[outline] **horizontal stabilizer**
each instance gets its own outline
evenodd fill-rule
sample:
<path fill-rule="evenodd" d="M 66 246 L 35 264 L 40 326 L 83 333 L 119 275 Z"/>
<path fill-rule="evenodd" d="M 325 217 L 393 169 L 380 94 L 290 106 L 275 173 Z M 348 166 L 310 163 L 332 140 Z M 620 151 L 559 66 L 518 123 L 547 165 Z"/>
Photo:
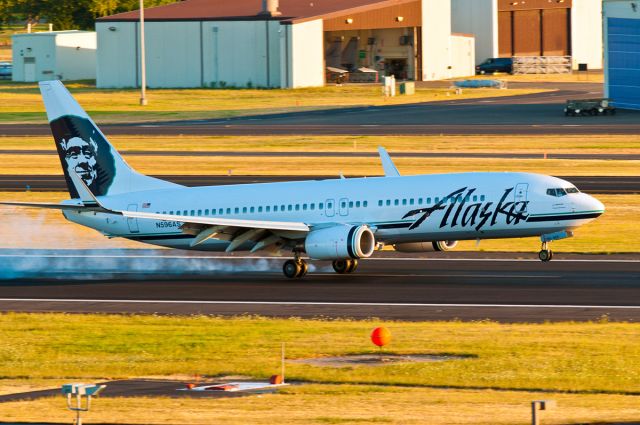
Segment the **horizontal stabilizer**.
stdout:
<path fill-rule="evenodd" d="M 47 209 L 66 210 L 86 210 L 90 207 L 83 205 L 67 205 L 63 204 L 43 203 L 16 202 L 0 202 L 0 205 L 16 206 L 20 207 L 41 208 Z"/>

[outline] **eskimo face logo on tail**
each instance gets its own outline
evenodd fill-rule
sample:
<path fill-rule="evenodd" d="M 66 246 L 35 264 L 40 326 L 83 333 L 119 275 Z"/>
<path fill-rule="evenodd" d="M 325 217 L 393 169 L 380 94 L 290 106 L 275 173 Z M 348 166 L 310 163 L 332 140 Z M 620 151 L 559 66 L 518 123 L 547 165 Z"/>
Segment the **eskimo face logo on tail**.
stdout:
<path fill-rule="evenodd" d="M 67 173 L 74 172 L 79 175 L 86 185 L 90 187 L 97 178 L 97 170 L 96 172 L 98 146 L 95 141 L 89 138 L 89 142 L 78 137 L 73 137 L 67 140 L 62 139 L 60 143 L 62 149 L 65 153 L 65 157 L 67 165 Z"/>
<path fill-rule="evenodd" d="M 72 198 L 80 198 L 70 176 L 73 171 L 80 177 L 95 196 L 103 196 L 107 194 L 115 178 L 116 170 L 115 159 L 109 144 L 91 121 L 85 118 L 74 116 L 63 116 L 50 123 L 67 183 L 68 188 Z"/>
<path fill-rule="evenodd" d="M 506 188 L 498 204 L 492 202 L 472 202 L 471 199 L 477 188 L 463 187 L 444 197 L 431 207 L 413 210 L 406 213 L 402 219 L 422 214 L 408 229 L 413 230 L 419 226 L 436 211 L 445 210 L 438 227 L 443 228 L 447 226 L 452 228 L 459 227 L 468 227 L 473 228 L 477 231 L 481 231 L 486 226 L 492 227 L 503 220 L 505 224 L 514 226 L 528 219 L 527 209 L 528 201 L 506 201 L 515 188 Z"/>

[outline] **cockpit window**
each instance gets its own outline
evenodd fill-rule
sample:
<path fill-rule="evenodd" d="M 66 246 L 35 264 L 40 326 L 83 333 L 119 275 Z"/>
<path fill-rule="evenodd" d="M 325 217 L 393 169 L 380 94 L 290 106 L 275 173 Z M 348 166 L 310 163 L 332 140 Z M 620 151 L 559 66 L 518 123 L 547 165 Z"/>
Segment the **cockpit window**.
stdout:
<path fill-rule="evenodd" d="M 568 194 L 580 193 L 579 192 L 579 190 L 575 187 L 570 187 L 565 189 Z"/>
<path fill-rule="evenodd" d="M 547 195 L 553 196 L 556 197 L 561 197 L 566 195 L 567 194 L 565 190 L 561 188 L 554 188 L 550 189 L 547 189 Z"/>

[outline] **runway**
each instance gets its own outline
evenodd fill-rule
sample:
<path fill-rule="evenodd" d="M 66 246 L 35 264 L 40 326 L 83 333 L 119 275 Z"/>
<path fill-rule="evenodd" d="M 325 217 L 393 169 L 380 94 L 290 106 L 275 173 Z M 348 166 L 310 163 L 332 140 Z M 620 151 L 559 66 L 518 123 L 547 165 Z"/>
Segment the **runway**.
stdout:
<path fill-rule="evenodd" d="M 207 186 L 272 182 L 285 181 L 294 181 L 320 179 L 334 179 L 338 176 L 298 176 L 294 175 L 286 176 L 241 176 L 215 175 L 197 176 L 175 175 L 155 175 L 155 177 L 187 186 Z M 571 182 L 584 192 L 599 194 L 640 194 L 640 176 L 558 176 L 561 178 Z M 0 191 L 22 192 L 26 190 L 35 191 L 67 191 L 63 175 L 0 175 Z"/>
<path fill-rule="evenodd" d="M 538 322 L 546 320 L 595 320 L 605 315 L 614 320 L 640 321 L 640 258 L 636 256 L 593 256 L 559 255 L 550 263 L 542 264 L 531 254 L 518 255 L 475 253 L 437 254 L 409 257 L 395 253 L 384 253 L 381 258 L 362 260 L 358 271 L 352 275 L 336 275 L 327 262 L 314 262 L 311 273 L 304 280 L 288 280 L 280 274 L 282 260 L 264 257 L 180 255 L 172 251 L 145 251 L 141 256 L 126 252 L 113 253 L 51 252 L 4 254 L 0 255 L 0 261 L 19 270 L 20 260 L 31 266 L 21 273 L 17 271 L 0 285 L 0 311 L 42 311 L 229 315 L 252 314 L 276 317 L 338 317 L 363 318 L 376 317 L 386 320 L 476 320 L 489 319 L 507 322 Z"/>
<path fill-rule="evenodd" d="M 115 124 L 99 124 L 106 135 L 227 135 L 231 136 L 248 135 L 283 135 L 304 134 L 327 135 L 464 135 L 545 134 L 573 135 L 592 134 L 640 134 L 640 111 L 620 111 L 614 116 L 564 117 L 562 102 L 569 99 L 601 96 L 602 84 L 578 84 L 574 85 L 561 85 L 559 90 L 527 95 L 472 99 L 451 100 L 411 104 L 352 107 L 247 116 L 223 119 L 194 120 Z M 50 134 L 49 125 L 39 124 L 0 124 L 0 135 L 11 136 L 42 136 Z"/>

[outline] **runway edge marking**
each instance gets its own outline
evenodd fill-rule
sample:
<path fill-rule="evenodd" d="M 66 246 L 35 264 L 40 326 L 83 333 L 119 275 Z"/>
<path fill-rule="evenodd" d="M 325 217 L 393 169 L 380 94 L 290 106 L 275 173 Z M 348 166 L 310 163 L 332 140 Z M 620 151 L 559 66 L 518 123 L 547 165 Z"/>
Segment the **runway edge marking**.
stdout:
<path fill-rule="evenodd" d="M 210 305 L 280 305 L 284 306 L 289 305 L 329 306 L 374 307 L 432 307 L 471 308 L 518 308 L 541 309 L 609 309 L 632 310 L 640 310 L 640 306 L 582 305 L 538 305 L 516 304 L 452 304 L 446 303 L 442 304 L 432 303 L 374 303 L 324 302 L 284 301 L 221 301 L 199 300 L 138 300 L 116 299 L 52 299 L 30 298 L 0 298 L 0 302 L 19 302 L 58 303 L 98 303 L 105 304 L 110 303 L 133 304 L 180 304 L 195 305 L 199 304 Z"/>

